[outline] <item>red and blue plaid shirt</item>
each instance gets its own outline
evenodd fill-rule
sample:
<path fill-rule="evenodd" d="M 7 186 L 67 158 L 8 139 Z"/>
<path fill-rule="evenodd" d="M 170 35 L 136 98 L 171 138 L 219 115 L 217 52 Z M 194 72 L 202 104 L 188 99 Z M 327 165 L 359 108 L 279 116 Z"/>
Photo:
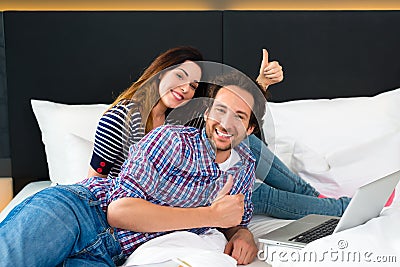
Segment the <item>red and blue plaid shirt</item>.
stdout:
<path fill-rule="evenodd" d="M 207 137 L 204 129 L 200 130 L 195 128 L 179 126 L 162 126 L 153 130 L 140 141 L 131 146 L 128 158 L 122 166 L 120 174 L 114 179 L 95 177 L 88 178 L 82 182 L 101 202 L 102 209 L 107 213 L 107 206 L 114 200 L 127 197 L 140 198 L 155 204 L 178 207 L 190 207 L 209 206 L 227 181 L 228 174 L 233 174 L 234 184 L 230 194 L 242 193 L 245 197 L 245 211 L 240 225 L 246 226 L 251 218 L 253 209 L 251 201 L 252 188 L 255 178 L 255 161 L 248 147 L 242 143 L 235 148 L 240 157 L 240 161 L 226 171 L 222 171 L 215 162 L 215 153 Z M 151 239 L 169 232 L 147 233 L 129 231 L 117 228 L 116 233 L 124 253 L 128 257 L 138 246 Z M 202 234 L 210 228 L 187 229 L 193 233 Z"/>

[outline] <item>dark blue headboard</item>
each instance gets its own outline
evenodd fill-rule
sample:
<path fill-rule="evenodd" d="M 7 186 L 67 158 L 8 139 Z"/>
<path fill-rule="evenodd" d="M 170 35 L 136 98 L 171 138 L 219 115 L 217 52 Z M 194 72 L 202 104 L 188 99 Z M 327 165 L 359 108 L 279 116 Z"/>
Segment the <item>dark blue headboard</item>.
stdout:
<path fill-rule="evenodd" d="M 284 82 L 271 88 L 272 97 L 274 101 L 285 101 L 297 99 L 316 98 L 327 98 L 374 95 L 387 90 L 400 87 L 400 11 L 227 11 L 224 14 L 224 38 L 223 55 L 225 63 L 242 68 L 245 72 L 253 73 L 257 71 L 257 66 L 253 63 L 260 59 L 261 48 L 268 47 L 271 59 L 278 59 L 284 68 L 285 78 Z"/>

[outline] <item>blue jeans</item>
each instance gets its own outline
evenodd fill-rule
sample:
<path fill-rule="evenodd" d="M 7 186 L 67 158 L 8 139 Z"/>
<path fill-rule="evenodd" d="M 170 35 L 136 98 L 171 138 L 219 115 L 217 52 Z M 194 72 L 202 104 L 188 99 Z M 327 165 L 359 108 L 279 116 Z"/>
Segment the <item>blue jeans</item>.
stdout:
<path fill-rule="evenodd" d="M 350 198 L 346 197 L 342 197 L 338 199 L 330 198 L 318 198 L 319 193 L 311 185 L 307 183 L 300 177 L 288 169 L 269 149 L 266 144 L 254 135 L 250 135 L 248 140 L 251 150 L 256 158 L 256 177 L 264 182 L 262 183 L 256 183 L 253 190 L 252 201 L 254 205 L 254 214 L 262 214 L 284 219 L 297 219 L 309 214 L 319 214 L 337 216 L 341 216 L 350 202 Z"/>
<path fill-rule="evenodd" d="M 106 215 L 99 206 L 99 202 L 85 187 L 78 185 L 58 186 L 45 189 L 30 197 L 14 208 L 4 221 L 0 223 L 0 266 L 110 266 L 121 265 L 124 260 L 119 243 L 113 233 L 113 229 L 107 224 Z"/>

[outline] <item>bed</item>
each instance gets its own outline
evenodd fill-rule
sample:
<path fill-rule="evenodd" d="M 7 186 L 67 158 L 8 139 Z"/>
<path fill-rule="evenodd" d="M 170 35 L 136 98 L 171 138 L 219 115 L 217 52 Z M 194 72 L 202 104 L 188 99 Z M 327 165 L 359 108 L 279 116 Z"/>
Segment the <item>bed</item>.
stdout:
<path fill-rule="evenodd" d="M 30 194 L 56 183 L 73 183 L 86 175 L 95 126 L 99 117 L 113 98 L 133 81 L 158 53 L 178 45 L 193 45 L 202 51 L 207 60 L 222 62 L 238 69 L 254 78 L 257 74 L 263 47 L 269 50 L 271 60 L 278 60 L 284 68 L 285 81 L 270 88 L 271 99 L 268 106 L 274 124 L 265 125 L 264 132 L 274 137 L 268 142 L 275 154 L 291 168 L 327 196 L 352 195 L 358 186 L 400 169 L 400 48 L 400 11 L 190 11 L 56 12 L 19 12 L 7 11 L 2 13 L 3 17 L 6 54 L 4 63 L 7 71 L 8 109 L 12 170 L 16 196 L 0 215 L 0 221 L 14 205 Z M 400 235 L 395 230 L 399 215 L 399 187 L 393 205 L 386 209 L 381 217 L 359 228 L 312 243 L 305 250 L 337 248 L 338 240 L 345 240 L 355 248 L 361 250 L 385 248 L 388 255 L 400 257 Z M 265 216 L 255 216 L 250 226 L 255 238 L 289 222 Z M 270 261 L 274 266 L 300 265 L 306 263 Z M 262 260 L 256 260 L 252 266 L 266 266 Z M 368 247 L 372 239 L 377 245 Z M 324 265 L 340 263 L 332 261 Z"/>

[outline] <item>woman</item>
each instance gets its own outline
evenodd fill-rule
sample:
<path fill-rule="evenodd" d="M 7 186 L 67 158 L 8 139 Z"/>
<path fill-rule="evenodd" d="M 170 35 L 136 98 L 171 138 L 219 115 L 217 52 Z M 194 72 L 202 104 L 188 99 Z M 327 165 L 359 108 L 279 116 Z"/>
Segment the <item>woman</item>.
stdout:
<path fill-rule="evenodd" d="M 116 177 L 125 158 L 125 142 L 132 144 L 137 142 L 147 133 L 158 126 L 164 124 L 168 112 L 195 97 L 206 97 L 206 89 L 198 85 L 202 75 L 202 69 L 198 62 L 203 60 L 201 53 L 192 47 L 177 47 L 164 52 L 155 59 L 139 78 L 114 101 L 100 120 L 96 132 L 95 143 L 88 176 Z M 350 199 L 345 197 L 339 199 L 319 198 L 320 194 L 312 187 L 298 176 L 290 171 L 267 147 L 260 139 L 252 135 L 249 139 L 251 148 L 257 160 L 256 177 L 263 182 L 257 183 L 253 194 L 254 212 L 280 218 L 291 219 L 299 218 L 312 213 L 341 216 L 348 204 Z M 269 85 L 279 82 L 284 78 L 281 66 L 275 61 L 269 63 L 267 50 L 263 49 L 263 57 L 257 82 L 266 90 Z M 125 127 L 128 120 L 130 127 Z M 270 170 L 264 167 L 271 166 Z M 129 128 L 129 132 L 124 131 Z"/>
<path fill-rule="evenodd" d="M 152 129 L 164 124 L 167 108 L 174 108 L 193 98 L 196 89 L 201 76 L 201 67 L 193 61 L 202 61 L 203 58 L 199 51 L 190 47 L 179 47 L 168 50 L 156 58 L 138 79 L 130 87 L 120 94 L 100 120 L 96 133 L 95 146 L 90 164 L 91 168 L 88 176 L 104 176 L 108 175 L 115 177 L 119 172 L 121 166 L 125 159 L 124 150 L 124 142 L 130 135 L 133 139 L 129 141 L 135 143 L 139 140 Z M 125 135 L 124 130 L 128 115 L 130 115 L 129 121 L 131 122 L 130 127 L 133 133 Z M 182 65 L 169 71 L 163 71 L 163 70 L 183 64 Z M 169 88 L 177 88 L 165 94 L 163 93 Z M 163 77 L 157 77 L 158 73 L 164 73 Z M 177 87 L 180 86 L 180 95 Z M 164 92 L 159 92 L 159 88 Z M 145 91 L 142 87 L 146 87 Z"/>

